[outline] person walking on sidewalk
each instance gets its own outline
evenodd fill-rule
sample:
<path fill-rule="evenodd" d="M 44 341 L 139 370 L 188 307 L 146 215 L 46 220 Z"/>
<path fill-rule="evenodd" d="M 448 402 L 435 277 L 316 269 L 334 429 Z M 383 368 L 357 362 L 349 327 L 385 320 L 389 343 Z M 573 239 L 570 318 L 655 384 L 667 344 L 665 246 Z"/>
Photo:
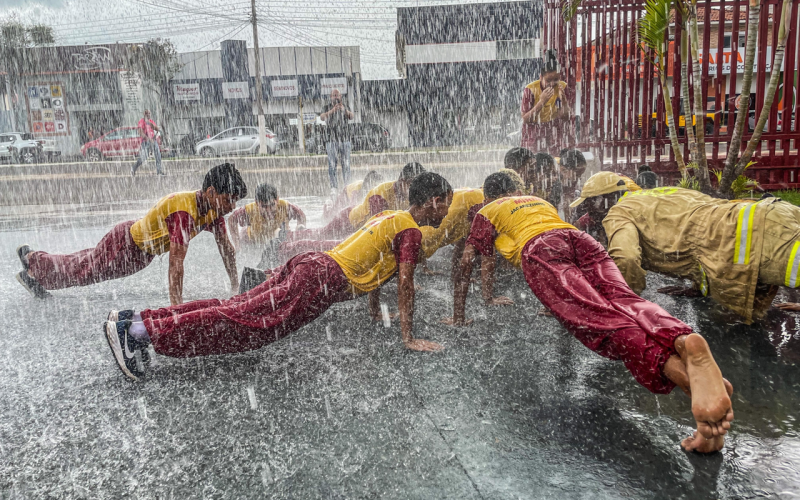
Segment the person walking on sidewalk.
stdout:
<path fill-rule="evenodd" d="M 343 181 L 345 186 L 349 182 L 350 174 L 351 132 L 347 122 L 354 119 L 354 114 L 343 102 L 341 95 L 338 90 L 333 90 L 330 95 L 331 102 L 324 107 L 320 119 L 326 122 L 327 130 L 326 150 L 328 159 L 329 173 L 332 194 L 334 198 L 338 190 L 337 163 L 341 164 Z"/>
<path fill-rule="evenodd" d="M 145 109 L 143 118 L 138 121 L 138 129 L 139 135 L 142 139 L 140 147 L 139 155 L 131 171 L 131 175 L 135 176 L 137 170 L 147 160 L 150 151 L 152 151 L 156 164 L 157 175 L 165 175 L 162 169 L 160 147 L 155 133 L 160 132 L 160 128 L 151 118 L 150 110 Z"/>

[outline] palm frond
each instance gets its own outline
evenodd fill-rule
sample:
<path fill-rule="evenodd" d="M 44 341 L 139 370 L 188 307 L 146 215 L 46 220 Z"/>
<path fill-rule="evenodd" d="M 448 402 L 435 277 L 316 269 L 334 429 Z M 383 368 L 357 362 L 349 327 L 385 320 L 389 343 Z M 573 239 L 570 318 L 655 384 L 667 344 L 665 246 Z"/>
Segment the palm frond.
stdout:
<path fill-rule="evenodd" d="M 669 28 L 670 16 L 673 0 L 647 0 L 645 7 L 645 13 L 638 23 L 638 31 L 639 37 L 644 46 L 654 51 L 660 58 L 665 52 L 665 37 L 666 33 Z"/>
<path fill-rule="evenodd" d="M 583 0 L 561 0 L 562 17 L 566 21 L 571 21 L 576 13 L 578 8 L 582 1 Z"/>

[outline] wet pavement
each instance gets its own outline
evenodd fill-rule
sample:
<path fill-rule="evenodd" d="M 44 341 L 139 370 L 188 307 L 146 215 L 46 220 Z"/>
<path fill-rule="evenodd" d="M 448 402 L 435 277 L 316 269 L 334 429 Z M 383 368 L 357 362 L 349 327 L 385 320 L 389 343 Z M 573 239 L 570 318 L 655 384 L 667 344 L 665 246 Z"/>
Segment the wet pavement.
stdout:
<path fill-rule="evenodd" d="M 127 279 L 53 292 L 53 300 L 33 301 L 12 277 L 20 269 L 13 250 L 23 242 L 43 250 L 68 252 L 94 245 L 115 222 L 139 217 L 150 203 L 132 202 L 113 205 L 30 208 L 0 218 L 0 335 L 4 340 L 0 361 L 0 497 L 5 498 L 639 498 L 691 499 L 796 498 L 800 489 L 800 315 L 772 311 L 766 321 L 748 328 L 706 300 L 672 298 L 648 291 L 646 295 L 706 336 L 726 377 L 733 383 L 736 418 L 724 451 L 709 457 L 682 453 L 678 442 L 692 431 L 689 399 L 679 392 L 655 397 L 633 381 L 622 364 L 608 361 L 585 349 L 551 318 L 537 315 L 542 308 L 518 273 L 501 274 L 496 290 L 515 299 L 515 307 L 483 309 L 477 290 L 468 301 L 476 323 L 462 330 L 441 326 L 437 320 L 451 314 L 452 296 L 444 276 L 420 276 L 414 334 L 446 345 L 440 354 L 413 353 L 402 349 L 397 323 L 388 328 L 368 320 L 366 298 L 336 305 L 316 321 L 287 338 L 255 352 L 185 360 L 155 356 L 147 379 L 138 385 L 127 382 L 115 365 L 99 327 L 111 307 L 154 308 L 167 304 L 167 258 L 157 259 L 145 270 Z M 211 234 L 202 234 L 193 241 L 186 260 L 185 299 L 228 297 L 227 279 Z M 320 223 L 319 198 L 289 198 L 307 209 L 311 223 Z M 446 270 L 449 254 L 445 248 L 431 261 L 434 269 Z M 396 309 L 396 285 L 388 285 L 383 300 Z M 240 256 L 239 267 L 258 260 L 257 254 Z M 650 275 L 650 289 L 671 281 Z"/>

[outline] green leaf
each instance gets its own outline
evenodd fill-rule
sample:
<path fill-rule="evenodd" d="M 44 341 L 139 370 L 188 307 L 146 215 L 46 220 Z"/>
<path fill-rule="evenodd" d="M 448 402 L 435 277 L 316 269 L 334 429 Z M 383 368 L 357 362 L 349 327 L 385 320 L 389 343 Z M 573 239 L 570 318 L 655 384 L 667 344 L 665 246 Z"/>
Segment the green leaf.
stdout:
<path fill-rule="evenodd" d="M 644 46 L 654 51 L 662 59 L 666 51 L 665 50 L 665 36 L 669 28 L 670 18 L 670 14 L 673 0 L 647 0 L 645 6 L 645 13 L 638 23 L 638 34 Z"/>

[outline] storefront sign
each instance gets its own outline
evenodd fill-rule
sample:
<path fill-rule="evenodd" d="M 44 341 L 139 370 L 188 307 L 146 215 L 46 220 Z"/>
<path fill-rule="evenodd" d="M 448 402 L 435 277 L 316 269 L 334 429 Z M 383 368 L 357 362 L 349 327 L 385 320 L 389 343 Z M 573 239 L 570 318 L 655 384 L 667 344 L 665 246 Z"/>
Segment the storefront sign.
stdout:
<path fill-rule="evenodd" d="M 248 82 L 222 82 L 223 99 L 246 99 L 250 97 L 250 91 Z"/>
<path fill-rule="evenodd" d="M 45 135 L 69 135 L 68 116 L 64 100 L 64 90 L 60 82 L 50 82 L 27 87 L 28 111 L 28 116 L 30 127 L 34 134 Z"/>
<path fill-rule="evenodd" d="M 298 96 L 299 86 L 296 79 L 292 79 L 290 80 L 272 80 L 271 83 L 272 97 L 294 97 Z"/>
<path fill-rule="evenodd" d="M 120 71 L 120 77 L 121 87 L 124 104 L 124 109 L 128 111 L 136 112 L 140 111 L 142 104 L 142 82 L 140 77 L 137 73 L 130 71 Z M 55 99 L 52 99 L 53 108 L 57 107 L 55 103 Z"/>
<path fill-rule="evenodd" d="M 173 84 L 174 97 L 176 101 L 200 101 L 200 88 L 199 83 L 182 83 L 180 84 Z"/>
<path fill-rule="evenodd" d="M 346 77 L 337 77 L 333 78 L 321 78 L 321 95 L 330 95 L 333 90 L 338 90 L 342 95 L 347 94 L 347 82 Z"/>

